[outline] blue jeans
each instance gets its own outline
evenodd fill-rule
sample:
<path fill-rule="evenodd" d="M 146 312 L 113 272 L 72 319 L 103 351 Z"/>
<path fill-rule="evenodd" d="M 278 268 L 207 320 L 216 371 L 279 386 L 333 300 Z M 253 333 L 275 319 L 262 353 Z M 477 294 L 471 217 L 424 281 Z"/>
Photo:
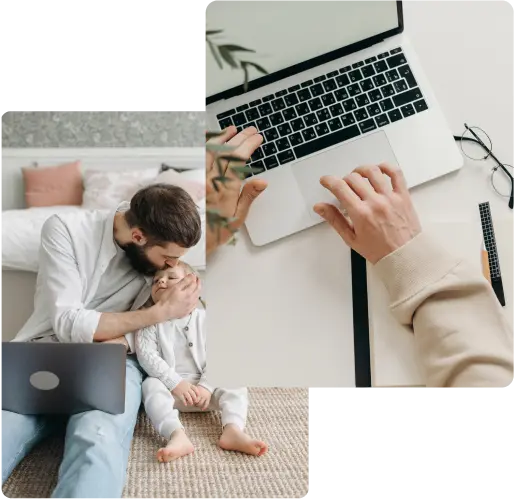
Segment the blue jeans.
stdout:
<path fill-rule="evenodd" d="M 141 389 L 143 374 L 136 360 L 128 356 L 126 363 L 126 389 L 125 412 L 116 416 L 97 410 L 84 412 L 71 416 L 66 424 L 65 446 L 63 460 L 60 467 L 57 485 L 51 497 L 84 498 L 112 498 L 121 497 L 125 482 L 126 471 L 131 442 L 141 401 Z M 23 459 L 35 444 L 57 429 L 61 418 L 54 416 L 42 416 L 24 415 L 2 410 L 2 482 L 4 483 L 18 463 Z"/>

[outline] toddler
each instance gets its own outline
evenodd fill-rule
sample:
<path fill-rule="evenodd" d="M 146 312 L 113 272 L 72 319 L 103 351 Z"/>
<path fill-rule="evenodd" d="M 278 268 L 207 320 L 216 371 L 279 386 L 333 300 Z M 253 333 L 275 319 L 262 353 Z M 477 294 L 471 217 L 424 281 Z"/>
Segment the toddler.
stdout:
<path fill-rule="evenodd" d="M 136 349 L 139 362 L 149 376 L 143 383 L 142 390 L 145 409 L 156 430 L 169 441 L 165 448 L 158 449 L 157 458 L 160 462 L 167 462 L 192 453 L 194 449 L 179 420 L 179 411 L 186 412 L 208 410 L 221 410 L 222 432 L 218 445 L 225 450 L 238 451 L 257 456 L 263 455 L 269 447 L 263 442 L 249 437 L 244 431 L 247 416 L 248 400 L 246 388 L 238 389 L 231 389 L 214 388 L 209 385 L 206 376 L 206 349 L 205 310 L 197 308 L 190 314 L 180 319 L 172 320 L 142 329 L 136 333 Z M 157 272 L 154 278 L 151 295 L 152 303 L 158 303 L 161 294 L 169 285 L 177 282 L 193 271 L 185 262 L 180 262 L 177 266 Z"/>

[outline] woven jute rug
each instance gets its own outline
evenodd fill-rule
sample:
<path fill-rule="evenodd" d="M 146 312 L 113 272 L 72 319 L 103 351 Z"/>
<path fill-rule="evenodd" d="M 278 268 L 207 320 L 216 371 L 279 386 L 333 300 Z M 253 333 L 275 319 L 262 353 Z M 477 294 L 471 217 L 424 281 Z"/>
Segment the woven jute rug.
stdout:
<path fill-rule="evenodd" d="M 308 389 L 253 388 L 249 390 L 250 406 L 246 430 L 250 435 L 266 441 L 269 445 L 269 453 L 258 458 L 237 453 L 223 451 L 217 447 L 221 424 L 218 412 L 181 414 L 181 420 L 195 448 L 195 453 L 172 463 L 161 464 L 156 461 L 156 452 L 164 442 L 143 413 L 139 415 L 130 454 L 124 497 L 147 498 L 182 497 L 186 498 L 231 497 L 241 498 L 260 497 L 304 497 L 308 491 Z M 8 497 L 49 497 L 57 481 L 57 473 L 63 450 L 62 435 L 46 439 L 19 464 L 3 487 L 4 494 Z"/>

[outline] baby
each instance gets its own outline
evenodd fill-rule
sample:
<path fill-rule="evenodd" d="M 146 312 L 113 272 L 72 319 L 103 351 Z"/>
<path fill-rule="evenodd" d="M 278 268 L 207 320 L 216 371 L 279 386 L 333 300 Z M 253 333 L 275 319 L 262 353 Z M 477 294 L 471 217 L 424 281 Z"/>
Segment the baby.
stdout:
<path fill-rule="evenodd" d="M 205 310 L 196 308 L 191 314 L 180 319 L 172 320 L 142 329 L 136 333 L 136 349 L 139 362 L 149 376 L 143 383 L 142 390 L 145 409 L 156 430 L 165 438 L 169 440 L 167 446 L 158 450 L 157 459 L 161 462 L 167 462 L 192 453 L 194 448 L 179 420 L 179 411 L 184 412 L 212 410 L 221 410 L 221 418 L 223 429 L 218 445 L 223 449 L 242 452 L 257 456 L 263 455 L 269 447 L 264 442 L 250 438 L 244 431 L 247 416 L 248 400 L 246 388 L 230 390 L 210 387 L 206 377 L 206 347 Z M 180 261 L 177 266 L 157 272 L 153 281 L 151 296 L 153 303 L 158 303 L 161 294 L 169 285 L 177 282 L 193 271 L 186 263 Z"/>

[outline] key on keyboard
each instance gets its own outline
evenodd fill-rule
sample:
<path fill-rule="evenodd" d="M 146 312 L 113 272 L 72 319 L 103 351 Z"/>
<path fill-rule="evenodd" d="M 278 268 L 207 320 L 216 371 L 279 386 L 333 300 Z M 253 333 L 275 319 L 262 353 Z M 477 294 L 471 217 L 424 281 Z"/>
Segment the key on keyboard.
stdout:
<path fill-rule="evenodd" d="M 428 109 L 403 51 L 399 47 L 392 50 L 317 77 L 221 113 L 217 117 L 221 129 L 234 124 L 239 130 L 254 125 L 263 136 L 263 145 L 251 156 L 251 164 L 269 169 L 282 165 L 336 144 L 398 121 Z"/>

